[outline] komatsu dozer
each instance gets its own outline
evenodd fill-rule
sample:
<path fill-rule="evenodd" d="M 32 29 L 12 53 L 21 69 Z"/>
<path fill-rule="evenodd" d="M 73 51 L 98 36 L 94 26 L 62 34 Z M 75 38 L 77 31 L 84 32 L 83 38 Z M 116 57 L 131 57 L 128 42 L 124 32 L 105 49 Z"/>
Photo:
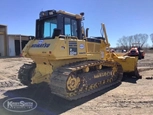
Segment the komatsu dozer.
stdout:
<path fill-rule="evenodd" d="M 124 56 L 115 54 L 109 50 L 110 45 L 107 36 L 105 26 L 102 22 L 101 29 L 103 33 L 101 37 L 88 37 L 88 28 L 84 29 L 83 23 L 84 17 L 84 13 L 77 14 L 73 14 L 65 11 L 59 10 L 48 10 L 46 11 L 41 11 L 39 17 L 36 21 L 36 33 L 35 37 L 30 37 L 29 41 L 24 48 L 22 52 L 22 56 L 33 60 L 33 63 L 25 64 L 19 69 L 18 76 L 22 84 L 29 86 L 32 84 L 36 84 L 40 83 L 45 82 L 49 85 L 51 89 L 51 93 L 66 99 L 69 100 L 76 100 L 83 97 L 87 96 L 93 93 L 119 83 L 121 83 L 124 74 L 130 74 L 138 78 L 140 77 L 137 70 L 137 57 Z"/>

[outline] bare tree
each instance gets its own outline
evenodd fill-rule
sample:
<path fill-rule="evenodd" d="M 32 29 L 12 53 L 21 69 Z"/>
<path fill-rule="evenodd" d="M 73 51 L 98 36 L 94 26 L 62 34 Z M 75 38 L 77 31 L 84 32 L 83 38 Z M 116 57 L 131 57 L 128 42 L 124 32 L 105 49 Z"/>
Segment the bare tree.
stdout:
<path fill-rule="evenodd" d="M 133 36 L 133 43 L 139 43 L 139 35 L 137 34 Z"/>
<path fill-rule="evenodd" d="M 122 48 L 127 49 L 128 47 L 128 41 L 127 37 L 124 36 L 118 40 L 117 46 Z"/>
<path fill-rule="evenodd" d="M 144 46 L 145 49 L 149 49 L 149 44 L 147 42 Z"/>
<path fill-rule="evenodd" d="M 128 48 L 130 49 L 132 44 L 134 41 L 134 37 L 133 36 L 129 36 L 128 38 L 129 44 Z"/>
<path fill-rule="evenodd" d="M 138 34 L 134 35 L 128 36 L 123 36 L 123 37 L 119 39 L 117 45 L 118 43 L 118 46 L 122 47 L 126 49 L 132 48 L 131 47 L 133 42 L 134 43 L 139 43 L 140 45 L 140 47 L 142 47 L 146 44 L 148 39 L 148 35 L 146 34 Z"/>

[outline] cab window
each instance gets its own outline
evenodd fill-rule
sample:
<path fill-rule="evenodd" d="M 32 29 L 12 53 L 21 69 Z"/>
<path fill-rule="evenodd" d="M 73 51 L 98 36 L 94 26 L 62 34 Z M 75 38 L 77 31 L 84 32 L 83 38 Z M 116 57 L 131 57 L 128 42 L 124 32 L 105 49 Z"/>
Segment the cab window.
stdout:
<path fill-rule="evenodd" d="M 65 32 L 64 30 L 65 35 L 70 36 L 77 36 L 77 21 L 75 20 L 73 20 L 69 18 L 65 18 L 64 21 L 64 28 Z"/>
<path fill-rule="evenodd" d="M 72 36 L 77 36 L 77 24 L 76 20 L 72 20 Z"/>
<path fill-rule="evenodd" d="M 53 19 L 46 20 L 44 23 L 44 29 L 43 34 L 43 38 L 52 37 L 53 32 L 56 27 L 57 29 L 57 19 L 55 18 L 51 18 Z"/>
<path fill-rule="evenodd" d="M 65 18 L 65 24 L 64 22 L 65 26 L 64 24 L 65 34 L 67 36 L 71 36 L 71 22 L 70 18 Z"/>

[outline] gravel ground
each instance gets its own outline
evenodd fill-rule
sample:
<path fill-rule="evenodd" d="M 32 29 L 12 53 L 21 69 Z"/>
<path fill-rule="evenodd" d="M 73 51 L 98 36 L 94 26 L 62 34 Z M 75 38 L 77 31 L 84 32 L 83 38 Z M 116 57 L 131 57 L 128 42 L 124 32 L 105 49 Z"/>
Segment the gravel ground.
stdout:
<path fill-rule="evenodd" d="M 136 80 L 138 79 L 133 79 L 129 78 L 122 82 L 122 83 L 123 84 L 114 86 L 102 91 L 96 93 L 87 97 L 80 99 L 76 101 L 69 102 L 65 100 L 55 96 L 50 93 L 50 89 L 44 84 L 37 85 L 39 86 L 37 87 L 27 88 L 27 87 L 21 84 L 17 78 L 17 73 L 20 67 L 24 62 L 28 62 L 32 60 L 28 59 L 22 58 L 0 58 L 0 109 L 1 115 L 56 115 L 60 114 L 65 115 L 79 115 L 77 114 L 84 115 L 153 115 L 153 59 L 153 54 L 149 53 L 151 54 L 146 54 L 146 58 L 138 62 L 138 67 L 142 76 L 142 79 Z M 13 97 L 26 97 L 32 99 L 36 101 L 38 105 L 37 108 L 32 111 L 28 112 L 16 113 L 18 112 L 11 112 L 7 110 L 3 107 L 3 102 Z"/>

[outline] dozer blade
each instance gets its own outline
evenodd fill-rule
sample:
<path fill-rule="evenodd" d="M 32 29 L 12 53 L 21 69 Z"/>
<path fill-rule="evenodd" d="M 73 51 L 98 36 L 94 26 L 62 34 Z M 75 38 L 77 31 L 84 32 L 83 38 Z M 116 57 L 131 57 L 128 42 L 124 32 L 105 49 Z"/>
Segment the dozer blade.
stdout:
<path fill-rule="evenodd" d="M 50 85 L 51 91 L 52 93 L 68 100 L 76 100 L 83 97 L 87 96 L 98 91 L 106 88 L 116 84 L 121 83 L 121 82 L 123 75 L 123 71 L 121 65 L 115 62 L 101 61 L 81 61 L 83 62 L 72 63 L 74 64 L 64 66 L 56 69 L 52 74 L 51 79 L 50 77 L 51 82 Z M 89 67 L 90 72 L 84 72 L 83 69 Z M 97 69 L 96 67 L 100 65 L 102 65 L 102 68 L 98 70 Z"/>
<path fill-rule="evenodd" d="M 126 77 L 133 77 L 137 79 L 142 79 L 142 77 L 139 73 L 138 68 L 136 68 L 134 72 L 124 72 L 123 75 L 124 76 L 123 80 L 125 80 Z"/>

